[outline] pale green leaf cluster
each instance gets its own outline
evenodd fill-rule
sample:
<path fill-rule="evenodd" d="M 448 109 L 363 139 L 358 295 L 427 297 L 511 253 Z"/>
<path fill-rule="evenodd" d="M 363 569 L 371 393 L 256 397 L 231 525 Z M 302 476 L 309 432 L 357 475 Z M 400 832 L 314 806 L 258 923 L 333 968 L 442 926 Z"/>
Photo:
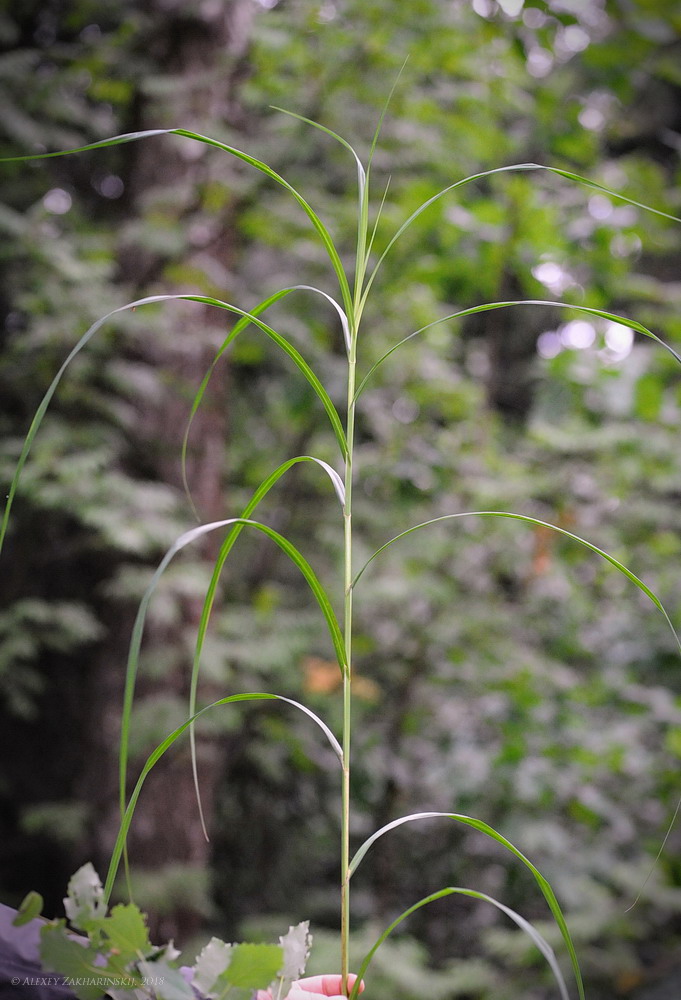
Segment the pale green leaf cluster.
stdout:
<path fill-rule="evenodd" d="M 171 943 L 158 947 L 151 944 L 144 915 L 134 903 L 118 904 L 108 914 L 102 884 L 91 863 L 87 863 L 72 876 L 64 903 L 67 920 L 44 921 L 40 934 L 40 954 L 44 969 L 66 976 L 79 1000 L 93 1000 L 106 993 L 116 1000 L 132 996 L 140 1000 L 194 1000 L 194 987 L 209 1000 L 246 997 L 254 990 L 272 988 L 275 996 L 285 996 L 292 981 L 304 973 L 311 940 L 307 923 L 292 928 L 275 944 L 228 944 L 214 937 L 200 952 L 193 966 L 178 967 L 178 952 Z M 42 909 L 42 897 L 31 891 L 22 904 L 13 923 L 20 926 L 37 917 Z"/>

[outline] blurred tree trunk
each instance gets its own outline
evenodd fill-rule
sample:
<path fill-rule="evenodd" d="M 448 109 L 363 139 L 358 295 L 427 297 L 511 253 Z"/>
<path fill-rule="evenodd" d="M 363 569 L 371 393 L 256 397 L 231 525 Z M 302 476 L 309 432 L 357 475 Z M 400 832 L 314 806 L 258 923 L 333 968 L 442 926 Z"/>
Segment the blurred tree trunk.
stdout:
<path fill-rule="evenodd" d="M 187 238 L 182 250 L 164 254 L 125 234 L 120 244 L 120 279 L 141 296 L 153 291 L 209 293 L 232 300 L 234 289 L 224 288 L 236 250 L 230 228 L 234 203 L 229 197 L 217 215 L 208 213 L 197 192 L 214 177 L 216 150 L 173 137 L 161 137 L 129 147 L 131 164 L 127 180 L 133 217 L 139 214 L 147 225 L 155 214 L 175 241 L 178 230 Z M 139 40 L 156 70 L 137 93 L 131 130 L 161 127 L 186 127 L 200 131 L 205 120 L 235 128 L 242 120 L 238 102 L 238 84 L 246 69 L 252 3 L 248 0 L 190 6 L 171 0 L 150 0 L 145 6 L 150 19 L 146 37 Z M 201 831 L 187 743 L 185 739 L 154 769 L 140 800 L 129 843 L 132 866 L 143 870 L 141 884 L 153 886 L 149 903 L 157 937 L 186 939 L 194 933 L 207 909 L 207 868 L 211 850 Z M 225 334 L 227 313 L 194 303 L 178 302 L 164 308 L 160 336 L 152 329 L 141 348 L 143 359 L 161 375 L 164 387 L 160 396 L 143 404 L 139 429 L 151 476 L 182 490 L 180 452 L 191 400 Z M 226 447 L 226 402 L 215 377 L 208 397 L 194 419 L 189 451 L 188 476 L 192 497 L 202 523 L 227 516 L 223 490 L 223 457 Z M 161 676 L 140 678 L 140 706 L 171 694 L 187 706 L 191 655 L 175 656 Z M 201 615 L 202 597 L 181 597 L 177 618 L 158 635 L 152 631 L 149 641 L 188 651 Z M 210 828 L 220 764 L 220 746 L 215 738 L 198 738 L 198 748 L 203 807 Z M 108 661 L 100 666 L 100 693 L 114 686 L 102 700 L 94 735 L 111 748 L 106 722 L 108 703 L 120 705 L 120 675 Z M 97 853 L 107 857 L 119 816 L 110 807 L 116 796 L 108 781 L 103 799 L 107 803 L 96 833 Z M 215 534 L 204 543 L 202 555 L 210 562 L 221 540 Z M 97 764 L 85 782 L 93 788 L 101 781 L 101 768 Z M 222 176 L 229 179 L 233 164 L 223 153 Z M 192 514 L 187 504 L 187 528 L 192 526 Z M 163 901 L 155 915 L 154 899 Z M 178 881 L 187 890 L 178 894 Z"/>

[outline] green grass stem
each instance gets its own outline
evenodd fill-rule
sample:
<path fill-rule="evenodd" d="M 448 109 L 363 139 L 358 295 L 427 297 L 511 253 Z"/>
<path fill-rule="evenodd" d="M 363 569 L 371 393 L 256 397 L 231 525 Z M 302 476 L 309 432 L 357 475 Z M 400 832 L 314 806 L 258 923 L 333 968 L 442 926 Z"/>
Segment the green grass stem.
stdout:
<path fill-rule="evenodd" d="M 373 136 L 366 169 L 354 148 L 340 134 L 295 112 L 283 112 L 322 131 L 352 153 L 357 171 L 358 199 L 354 275 L 349 279 L 328 228 L 301 193 L 265 162 L 230 145 L 184 128 L 157 129 L 128 133 L 65 151 L 4 158 L 1 162 L 38 160 L 114 146 L 161 135 L 176 135 L 220 149 L 252 167 L 286 190 L 306 214 L 327 254 L 340 289 L 340 303 L 324 290 L 306 285 L 289 286 L 266 297 L 249 312 L 210 296 L 197 294 L 152 295 L 117 308 L 93 324 L 70 351 L 42 399 L 25 438 L 9 490 L 0 529 L 1 551 L 12 505 L 34 439 L 60 381 L 72 360 L 107 321 L 117 314 L 144 305 L 176 300 L 191 301 L 225 310 L 239 317 L 216 353 L 193 400 L 182 447 L 182 474 L 187 496 L 192 503 L 186 471 L 189 433 L 215 367 L 233 341 L 252 324 L 268 337 L 291 359 L 320 400 L 331 425 L 344 462 L 344 476 L 320 459 L 302 455 L 284 462 L 259 485 L 240 516 L 200 525 L 178 537 L 157 567 L 140 603 L 132 633 L 126 669 L 119 761 L 119 792 L 121 821 L 106 880 L 105 899 L 109 899 L 122 857 L 127 860 L 125 846 L 134 811 L 146 777 L 167 750 L 188 730 L 192 749 L 192 764 L 202 824 L 206 833 L 198 785 L 194 724 L 208 710 L 231 703 L 276 699 L 294 706 L 312 719 L 325 734 L 342 768 L 341 845 L 341 969 L 344 993 L 348 989 L 350 880 L 368 851 L 384 834 L 406 823 L 442 817 L 477 830 L 501 845 L 529 869 L 549 906 L 569 954 L 580 997 L 584 1000 L 584 989 L 577 956 L 563 913 L 548 881 L 520 850 L 487 823 L 463 814 L 435 812 L 415 813 L 392 821 L 370 836 L 350 859 L 350 792 L 353 620 L 354 589 L 370 563 L 395 542 L 421 528 L 444 521 L 473 516 L 507 518 L 554 530 L 602 557 L 634 584 L 663 613 L 680 650 L 681 642 L 661 601 L 645 583 L 609 553 L 567 530 L 533 517 L 504 511 L 469 511 L 444 515 L 407 528 L 376 550 L 357 573 L 354 569 L 352 511 L 356 409 L 358 399 L 379 366 L 403 344 L 440 323 L 492 310 L 530 304 L 571 310 L 621 324 L 659 343 L 681 363 L 681 355 L 640 323 L 601 309 L 547 300 L 532 299 L 487 303 L 452 313 L 418 329 L 385 352 L 357 384 L 357 351 L 360 321 L 374 281 L 397 240 L 420 215 L 449 192 L 474 181 L 509 172 L 547 171 L 674 222 L 681 220 L 570 171 L 534 163 L 513 164 L 478 172 L 445 187 L 421 204 L 399 227 L 368 271 L 378 227 L 387 194 L 387 184 L 371 230 L 369 222 L 369 178 L 380 132 L 396 80 Z M 196 706 L 201 657 L 222 570 L 234 544 L 246 526 L 267 535 L 300 570 L 322 611 L 343 679 L 343 722 L 341 743 L 322 720 L 302 704 L 280 695 L 256 693 L 230 695 L 198 710 Z M 150 753 L 130 796 L 126 801 L 131 717 L 144 628 L 151 599 L 165 568 L 179 551 L 214 530 L 230 528 L 220 547 L 202 608 L 191 672 L 189 718 Z M 287 471 L 302 462 L 314 462 L 328 475 L 343 509 L 343 613 L 341 629 L 328 594 L 304 556 L 285 536 L 251 517 L 257 506 Z M 294 345 L 260 318 L 266 310 L 295 290 L 309 290 L 324 297 L 339 315 L 348 357 L 346 426 L 321 381 Z M 530 922 L 483 892 L 448 886 L 414 904 L 389 925 L 366 956 L 359 973 L 363 976 L 377 949 L 403 920 L 423 906 L 454 893 L 489 902 L 510 917 L 535 943 L 551 967 L 564 1000 L 569 997 L 552 949 Z"/>

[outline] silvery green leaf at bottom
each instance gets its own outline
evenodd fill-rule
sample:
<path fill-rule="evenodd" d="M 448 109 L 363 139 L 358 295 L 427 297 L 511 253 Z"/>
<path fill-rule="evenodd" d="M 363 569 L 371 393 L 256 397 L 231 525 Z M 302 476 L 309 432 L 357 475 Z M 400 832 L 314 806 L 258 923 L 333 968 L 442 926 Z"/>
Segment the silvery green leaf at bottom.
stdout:
<path fill-rule="evenodd" d="M 213 937 L 202 950 L 197 959 L 194 968 L 193 984 L 200 993 L 207 997 L 215 996 L 218 991 L 218 983 L 230 964 L 232 956 L 233 946 Z"/>
<path fill-rule="evenodd" d="M 289 992 L 292 982 L 298 979 L 304 974 L 312 942 L 312 936 L 309 931 L 309 920 L 290 927 L 287 933 L 279 937 L 279 943 L 283 951 L 283 964 L 279 973 L 279 977 L 273 990 L 276 989 L 278 995 L 285 997 Z"/>

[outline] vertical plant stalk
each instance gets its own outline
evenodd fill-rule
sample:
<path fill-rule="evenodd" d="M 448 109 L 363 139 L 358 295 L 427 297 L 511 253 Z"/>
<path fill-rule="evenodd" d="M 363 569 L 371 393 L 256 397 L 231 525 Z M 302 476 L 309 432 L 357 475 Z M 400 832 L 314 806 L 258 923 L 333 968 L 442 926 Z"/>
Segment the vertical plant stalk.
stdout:
<path fill-rule="evenodd" d="M 351 329 L 350 347 L 348 359 L 348 400 L 346 438 L 348 448 L 345 469 L 344 542 L 344 614 L 343 621 L 345 660 L 343 667 L 343 722 L 342 745 L 343 751 L 341 845 L 341 955 L 342 993 L 348 994 L 349 946 L 349 884 L 350 880 L 349 859 L 351 712 L 353 583 L 352 543 L 352 497 L 355 407 L 355 379 L 357 330 L 353 321 Z"/>
<path fill-rule="evenodd" d="M 344 604 L 343 627 L 345 660 L 343 666 L 342 798 L 341 847 L 341 993 L 348 997 L 350 893 L 350 773 L 352 694 L 353 560 L 352 542 L 352 503 L 356 393 L 356 362 L 358 333 L 362 310 L 362 293 L 368 257 L 367 244 L 368 220 L 369 170 L 365 171 L 355 151 L 350 147 L 358 166 L 358 212 L 354 286 L 352 300 L 347 302 L 349 334 L 348 354 L 347 404 L 344 518 Z"/>

